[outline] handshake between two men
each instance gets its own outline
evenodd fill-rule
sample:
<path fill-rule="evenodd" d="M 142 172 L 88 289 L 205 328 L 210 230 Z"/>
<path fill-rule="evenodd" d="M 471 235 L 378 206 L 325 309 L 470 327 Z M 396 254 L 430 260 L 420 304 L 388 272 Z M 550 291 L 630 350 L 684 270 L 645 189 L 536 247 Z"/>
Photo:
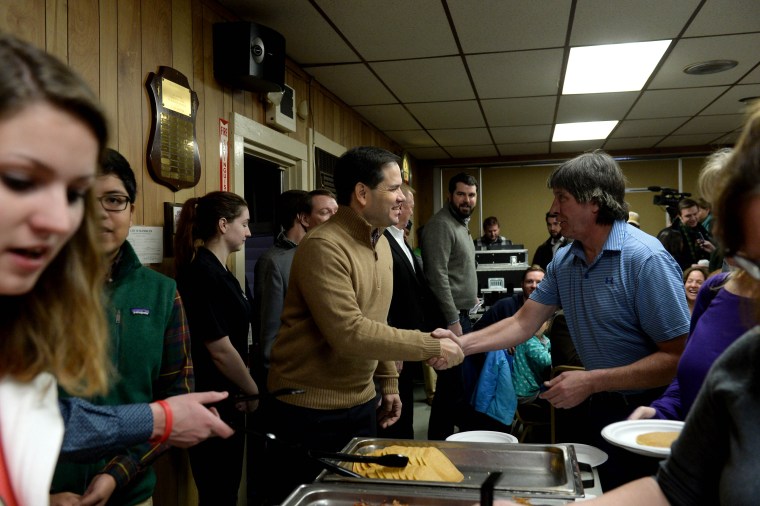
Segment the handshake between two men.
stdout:
<path fill-rule="evenodd" d="M 427 364 L 435 369 L 440 370 L 447 369 L 455 366 L 461 364 L 464 359 L 464 353 L 461 346 L 460 338 L 450 331 L 450 330 L 439 328 L 431 332 L 431 336 L 440 340 L 441 348 L 441 356 L 437 357 L 433 357 L 427 360 Z"/>

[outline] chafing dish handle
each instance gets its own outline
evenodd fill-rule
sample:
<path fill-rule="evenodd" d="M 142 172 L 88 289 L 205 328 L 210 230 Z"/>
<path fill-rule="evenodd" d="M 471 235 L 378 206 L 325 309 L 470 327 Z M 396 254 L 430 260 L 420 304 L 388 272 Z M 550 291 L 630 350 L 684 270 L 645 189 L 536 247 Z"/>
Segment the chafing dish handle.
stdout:
<path fill-rule="evenodd" d="M 502 474 L 501 472 L 491 472 L 481 485 L 480 490 L 480 506 L 493 506 L 494 491 L 495 485 L 497 481 L 501 478 Z"/>

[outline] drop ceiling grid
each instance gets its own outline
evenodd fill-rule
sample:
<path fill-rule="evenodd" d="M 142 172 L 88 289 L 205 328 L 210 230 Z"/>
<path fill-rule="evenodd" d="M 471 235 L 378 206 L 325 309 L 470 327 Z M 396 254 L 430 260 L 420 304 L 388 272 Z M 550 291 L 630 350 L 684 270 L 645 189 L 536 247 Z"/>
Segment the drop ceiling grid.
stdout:
<path fill-rule="evenodd" d="M 670 146 L 705 149 L 702 143 L 736 138 L 733 116 L 743 113 L 738 98 L 760 95 L 760 3 L 756 0 L 636 0 L 531 0 L 478 1 L 460 0 L 351 0 L 219 0 L 246 18 L 276 29 L 286 36 L 288 54 L 327 88 L 415 156 L 426 158 L 470 157 L 495 150 L 500 156 L 559 152 L 564 153 L 596 147 L 624 150 Z M 561 96 L 559 88 L 569 29 L 571 46 L 673 38 L 682 33 L 645 91 L 633 93 Z M 621 119 L 621 123 L 608 140 L 551 144 L 552 122 Z M 682 73 L 683 66 L 711 57 L 736 58 L 740 64 L 729 72 L 707 76 L 688 76 Z"/>

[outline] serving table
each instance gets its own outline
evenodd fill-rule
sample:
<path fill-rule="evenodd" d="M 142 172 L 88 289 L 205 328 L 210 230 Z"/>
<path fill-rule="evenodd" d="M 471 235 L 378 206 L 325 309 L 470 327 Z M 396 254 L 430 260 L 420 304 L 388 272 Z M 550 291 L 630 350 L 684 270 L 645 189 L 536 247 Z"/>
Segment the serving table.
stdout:
<path fill-rule="evenodd" d="M 281 505 L 286 506 L 389 506 L 396 504 L 413 506 L 434 505 L 447 506 L 472 505 L 479 500 L 481 487 L 491 473 L 502 473 L 493 485 L 493 498 L 517 500 L 536 506 L 565 504 L 584 498 L 584 480 L 600 494 L 598 474 L 592 468 L 582 474 L 573 445 L 512 444 L 446 441 L 407 440 L 372 438 L 354 438 L 341 452 L 362 455 L 393 445 L 424 447 L 433 446 L 442 451 L 465 477 L 458 483 L 345 477 L 326 470 L 321 473 L 314 484 L 300 486 Z M 350 470 L 353 464 L 342 462 L 335 462 L 340 466 Z"/>

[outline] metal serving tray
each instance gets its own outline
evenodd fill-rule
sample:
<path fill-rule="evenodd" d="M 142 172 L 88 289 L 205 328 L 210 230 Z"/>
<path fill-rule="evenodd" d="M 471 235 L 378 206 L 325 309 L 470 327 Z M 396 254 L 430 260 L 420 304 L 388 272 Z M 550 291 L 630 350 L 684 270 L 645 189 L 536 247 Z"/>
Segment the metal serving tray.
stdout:
<path fill-rule="evenodd" d="M 309 485 L 300 485 L 280 506 L 355 506 L 359 505 L 374 506 L 392 506 L 394 499 L 403 505 L 414 506 L 471 506 L 479 501 L 479 492 L 475 490 L 425 487 L 411 487 L 394 484 L 390 485 L 360 484 L 317 483 Z M 545 498 L 529 498 L 530 504 L 534 506 L 551 506 L 568 504 L 566 500 Z M 511 500 L 525 496 L 502 492 L 496 492 L 493 498 Z"/>
<path fill-rule="evenodd" d="M 526 497 L 547 497 L 569 499 L 583 496 L 583 486 L 574 448 L 569 445 L 551 445 L 488 443 L 367 438 L 354 438 L 342 451 L 347 453 L 364 454 L 393 445 L 416 446 L 432 446 L 441 450 L 464 475 L 464 480 L 459 483 L 395 480 L 345 477 L 323 470 L 316 482 L 334 482 L 387 485 L 391 484 L 406 487 L 431 487 L 451 489 L 478 489 L 491 471 L 501 471 L 502 477 L 495 485 L 495 492 L 503 491 Z M 352 469 L 352 464 L 340 462 L 341 466 Z"/>

